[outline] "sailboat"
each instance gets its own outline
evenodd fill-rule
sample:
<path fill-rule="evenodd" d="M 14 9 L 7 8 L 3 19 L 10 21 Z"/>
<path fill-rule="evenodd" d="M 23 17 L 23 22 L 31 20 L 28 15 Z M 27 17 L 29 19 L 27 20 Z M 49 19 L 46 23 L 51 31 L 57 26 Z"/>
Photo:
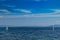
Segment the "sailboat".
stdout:
<path fill-rule="evenodd" d="M 53 28 L 52 28 L 54 32 L 55 29 L 53 24 Z"/>
<path fill-rule="evenodd" d="M 7 25 L 5 30 L 6 30 L 5 34 L 6 33 L 5 35 L 8 35 L 8 27 Z"/>
<path fill-rule="evenodd" d="M 6 32 L 8 32 L 8 26 L 6 26 Z"/>
<path fill-rule="evenodd" d="M 7 35 L 8 31 L 8 26 L 6 26 L 5 30 L 7 31 L 4 31 L 0 32 L 0 34 L 5 34 L 6 33 Z"/>

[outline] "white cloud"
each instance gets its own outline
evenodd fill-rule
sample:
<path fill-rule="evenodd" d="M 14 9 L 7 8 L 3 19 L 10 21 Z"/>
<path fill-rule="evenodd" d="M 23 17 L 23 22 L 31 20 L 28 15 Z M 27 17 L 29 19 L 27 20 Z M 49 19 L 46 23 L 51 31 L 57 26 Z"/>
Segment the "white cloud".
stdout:
<path fill-rule="evenodd" d="M 11 12 L 5 9 L 0 9 L 0 13 L 1 12 L 0 14 L 6 14 L 10 14 Z"/>
<path fill-rule="evenodd" d="M 25 14 L 25 15 L 8 15 L 6 16 L 5 14 L 4 16 L 0 16 L 0 18 L 5 18 L 6 19 L 4 23 L 7 24 L 7 25 L 10 24 L 10 25 L 19 25 L 19 26 L 43 26 L 44 25 L 44 26 L 47 26 L 47 25 L 52 25 L 52 24 L 60 24 L 60 19 L 58 17 L 60 17 L 60 14 L 59 13 L 60 13 L 60 10 L 56 9 L 53 10 L 54 12 L 51 12 L 51 13 L 39 13 L 38 14 L 36 13 L 36 14 Z M 7 20 L 8 18 L 12 18 L 11 20 Z M 17 18 L 17 20 L 13 19 L 13 18 Z M 49 17 L 53 17 L 53 18 L 49 18 Z M 24 18 L 26 18 L 26 20 L 24 20 Z M 41 18 L 38 18 L 38 17 L 41 17 Z M 22 21 L 20 20 L 23 19 Z M 46 17 L 48 17 L 47 19 Z M 56 17 L 55 19 L 54 17 Z M 3 10 L 6 11 L 6 10 Z M 19 20 L 19 21 L 16 21 Z M 20 19 L 20 18 L 22 18 Z M 6 22 L 6 21 L 8 21 Z M 0 10 L 1 11 L 1 10 Z M 43 17 L 43 18 L 42 17 Z M 36 18 L 37 18 L 37 19 Z M 3 22 L 3 21 L 2 21 Z M 6 22 L 6 23 L 5 22 Z M 8 22 L 8 23 L 7 22 Z M 18 23 L 19 22 L 19 23 Z M 18 24 L 17 23 L 18 23 Z"/>
<path fill-rule="evenodd" d="M 12 15 L 4 16 L 4 18 L 24 18 L 35 17 L 60 17 L 60 14 L 57 13 L 60 13 L 60 10 L 54 9 L 53 11 L 55 12 L 47 13 L 40 13 L 36 14 L 38 13 L 34 14 L 30 14 L 18 15 Z M 0 10 L 1 11 L 8 13 L 10 12 L 7 10 Z M 26 10 L 22 10 L 18 9 L 23 12 L 28 11 Z M 51 10 L 52 10 L 52 9 L 51 8 Z"/>
<path fill-rule="evenodd" d="M 0 16 L 0 18 L 4 18 L 4 16 Z"/>
<path fill-rule="evenodd" d="M 10 15 L 2 17 L 3 18 L 34 18 L 38 17 L 36 18 L 41 17 L 41 18 L 44 17 L 46 18 L 47 17 L 60 17 L 60 15 L 48 15 L 50 14 L 46 15 L 48 14 L 44 15 L 46 14 L 42 15 L 38 14 L 37 15 L 33 14 L 31 15 Z"/>
<path fill-rule="evenodd" d="M 19 11 L 26 13 L 33 13 L 29 10 L 22 9 Z"/>
<path fill-rule="evenodd" d="M 5 9 L 1 9 L 3 10 L 0 10 L 0 12 L 3 12 L 8 13 L 9 11 Z"/>
<path fill-rule="evenodd" d="M 46 14 L 33 14 L 29 15 L 25 15 L 21 17 L 60 17 L 59 13 L 58 15 L 54 15 Z"/>
<path fill-rule="evenodd" d="M 55 11 L 50 14 L 60 14 L 60 10 L 58 9 L 52 9 L 50 10 Z"/>
<path fill-rule="evenodd" d="M 21 9 L 15 9 L 13 10 L 19 11 L 25 13 L 32 13 L 32 11 L 31 10 Z"/>

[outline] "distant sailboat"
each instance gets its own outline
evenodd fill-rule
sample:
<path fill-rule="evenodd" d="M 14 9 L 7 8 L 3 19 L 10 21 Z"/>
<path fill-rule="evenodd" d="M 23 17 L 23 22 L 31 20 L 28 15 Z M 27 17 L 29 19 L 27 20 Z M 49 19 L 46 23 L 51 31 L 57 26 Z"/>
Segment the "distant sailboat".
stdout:
<path fill-rule="evenodd" d="M 6 31 L 8 31 L 8 26 L 6 26 Z"/>
<path fill-rule="evenodd" d="M 53 27 L 53 32 L 55 29 L 54 28 L 54 24 Z"/>
<path fill-rule="evenodd" d="M 5 31 L 0 32 L 0 34 L 6 34 L 7 36 L 8 32 L 8 26 L 6 26 Z"/>

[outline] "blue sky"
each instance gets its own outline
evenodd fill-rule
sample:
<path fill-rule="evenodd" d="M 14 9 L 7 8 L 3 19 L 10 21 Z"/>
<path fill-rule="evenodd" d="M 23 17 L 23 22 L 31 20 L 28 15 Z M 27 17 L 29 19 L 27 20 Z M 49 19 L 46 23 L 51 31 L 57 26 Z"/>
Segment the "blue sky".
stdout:
<path fill-rule="evenodd" d="M 0 0 L 0 25 L 5 25 L 18 26 L 44 26 L 56 24 L 60 24 L 60 0 Z"/>

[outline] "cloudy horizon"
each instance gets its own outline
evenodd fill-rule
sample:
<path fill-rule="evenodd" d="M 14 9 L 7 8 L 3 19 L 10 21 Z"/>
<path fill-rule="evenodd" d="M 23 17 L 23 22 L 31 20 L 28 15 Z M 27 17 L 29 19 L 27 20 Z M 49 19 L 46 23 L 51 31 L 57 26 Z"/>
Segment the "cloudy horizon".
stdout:
<path fill-rule="evenodd" d="M 60 24 L 60 0 L 14 0 L 16 1 L 12 0 L 0 0 L 0 25 L 9 25 L 14 26 L 12 25 L 17 26 L 43 26 L 56 24 Z"/>

